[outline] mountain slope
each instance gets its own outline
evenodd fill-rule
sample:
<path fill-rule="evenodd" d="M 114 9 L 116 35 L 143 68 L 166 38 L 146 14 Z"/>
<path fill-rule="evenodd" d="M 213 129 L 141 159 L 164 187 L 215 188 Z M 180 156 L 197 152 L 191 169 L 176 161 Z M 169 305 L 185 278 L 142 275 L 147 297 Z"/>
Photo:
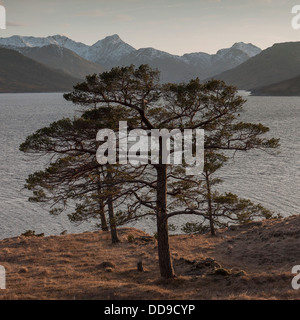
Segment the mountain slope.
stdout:
<path fill-rule="evenodd" d="M 294 78 L 274 84 L 260 88 L 254 89 L 251 93 L 253 94 L 251 95 L 268 96 L 300 96 L 300 75 Z"/>
<path fill-rule="evenodd" d="M 79 80 L 64 73 L 49 68 L 33 60 L 28 58 L 13 50 L 2 48 L 0 48 L 0 92 L 4 93 L 21 92 L 62 92 L 71 90 L 74 84 L 76 84 Z"/>
<path fill-rule="evenodd" d="M 208 78 L 225 71 L 233 68 L 239 65 L 260 53 L 261 49 L 251 44 L 246 44 L 241 42 L 234 44 L 231 48 L 223 49 L 219 50 L 215 55 L 211 55 L 204 53 L 198 53 L 186 54 L 182 57 L 194 68 L 194 71 L 201 75 L 201 80 Z"/>
<path fill-rule="evenodd" d="M 97 64 L 84 59 L 72 51 L 54 44 L 49 45 L 41 47 L 30 47 L 16 48 L 17 51 L 28 57 L 53 69 L 56 69 L 64 72 L 75 78 L 84 79 L 86 75 L 91 74 L 103 72 L 104 68 Z"/>
<path fill-rule="evenodd" d="M 143 48 L 131 53 L 120 61 L 120 65 L 129 65 L 133 64 L 135 65 L 148 64 L 153 68 L 157 68 L 161 73 L 161 80 L 163 83 L 170 82 L 177 82 L 188 81 L 195 76 L 194 68 L 186 63 L 181 57 L 174 55 L 152 48 Z"/>
<path fill-rule="evenodd" d="M 285 43 L 276 44 L 269 48 L 263 51 L 258 55 L 252 58 L 235 68 L 218 75 L 213 78 L 223 80 L 227 83 L 236 86 L 240 89 L 249 90 L 266 86 L 293 78 L 300 74 L 300 42 L 291 42 Z"/>
<path fill-rule="evenodd" d="M 81 57 L 92 62 L 97 63 L 108 69 L 116 66 L 148 64 L 154 68 L 160 68 L 163 82 L 177 82 L 188 81 L 193 78 L 198 77 L 202 80 L 206 78 L 211 77 L 224 71 L 237 66 L 254 56 L 260 53 L 260 49 L 251 44 L 239 43 L 234 44 L 231 48 L 223 49 L 212 55 L 200 52 L 198 53 L 186 54 L 182 56 L 173 55 L 153 48 L 143 48 L 137 50 L 122 40 L 119 36 L 115 34 L 97 42 L 91 46 L 76 42 L 64 36 L 59 35 L 43 38 L 14 36 L 9 38 L 0 38 L 0 46 L 10 47 L 20 51 L 21 48 L 46 47 L 44 46 L 54 45 L 71 50 Z"/>

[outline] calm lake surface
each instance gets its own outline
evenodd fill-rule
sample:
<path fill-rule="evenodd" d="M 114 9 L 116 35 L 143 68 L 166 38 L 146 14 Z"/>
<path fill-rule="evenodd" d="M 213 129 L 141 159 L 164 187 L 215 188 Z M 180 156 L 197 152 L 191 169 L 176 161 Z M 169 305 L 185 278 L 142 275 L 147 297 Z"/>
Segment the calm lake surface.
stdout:
<path fill-rule="evenodd" d="M 18 151 L 20 146 L 27 136 L 33 133 L 38 129 L 64 117 L 73 117 L 76 113 L 76 107 L 64 100 L 61 94 L 55 93 L 49 94 L 0 94 L 0 141 L 1 145 L 0 162 L 0 239 L 17 236 L 28 230 L 34 230 L 38 233 L 45 233 L 45 235 L 59 234 L 66 229 L 70 233 L 94 230 L 95 222 L 76 225 L 70 223 L 65 214 L 55 217 L 49 216 L 48 207 L 44 208 L 37 204 L 29 203 L 27 200 L 30 193 L 23 189 L 27 176 L 35 171 L 43 169 L 46 163 L 46 159 L 32 159 Z M 299 214 L 300 192 L 300 143 L 299 139 L 300 107 L 300 97 L 253 97 L 249 96 L 244 111 L 241 115 L 242 120 L 265 124 L 270 128 L 270 136 L 281 139 L 280 155 L 274 156 L 269 155 L 264 152 L 253 151 L 244 154 L 240 153 L 222 169 L 221 175 L 225 182 L 220 186 L 223 191 L 229 191 L 259 203 L 272 210 L 285 216 Z M 151 233 L 155 230 L 155 223 L 151 221 L 138 221 L 134 226 Z M 177 218 L 175 224 L 184 223 L 184 218 Z"/>

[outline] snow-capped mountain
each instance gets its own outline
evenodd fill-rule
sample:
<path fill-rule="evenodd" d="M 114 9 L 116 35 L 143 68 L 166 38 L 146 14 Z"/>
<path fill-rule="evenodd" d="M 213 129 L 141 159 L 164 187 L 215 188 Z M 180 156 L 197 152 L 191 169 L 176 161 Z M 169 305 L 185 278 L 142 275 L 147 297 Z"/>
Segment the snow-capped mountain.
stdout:
<path fill-rule="evenodd" d="M 89 49 L 89 46 L 82 43 L 73 41 L 67 37 L 59 35 L 51 36 L 45 38 L 41 37 L 19 36 L 16 35 L 11 37 L 5 38 L 0 38 L 0 46 L 23 47 L 42 47 L 50 45 L 56 45 L 73 51 L 81 56 L 83 54 Z"/>
<path fill-rule="evenodd" d="M 116 63 L 120 61 L 131 53 L 136 51 L 136 49 L 121 40 L 119 36 L 115 34 L 116 35 L 109 36 L 104 39 L 97 42 L 92 46 L 90 48 L 88 53 L 85 58 L 86 59 L 103 65 L 112 67 L 116 65 Z"/>
<path fill-rule="evenodd" d="M 233 49 L 237 49 L 244 52 L 245 53 L 250 57 L 253 57 L 259 54 L 262 50 L 256 46 L 250 43 L 246 44 L 242 42 L 237 42 L 239 43 L 235 43 L 232 47 Z"/>
<path fill-rule="evenodd" d="M 56 35 L 45 38 L 21 36 L 14 36 L 7 38 L 0 38 L 0 46 L 13 48 L 36 47 L 42 47 L 52 45 L 54 45 L 68 49 L 74 52 L 81 57 L 87 60 L 101 64 L 106 66 L 115 65 L 114 61 L 119 61 L 125 56 L 136 50 L 134 48 L 122 41 L 118 35 L 109 36 L 104 39 L 97 42 L 93 45 L 89 46 L 79 42 L 74 41 L 65 36 L 59 35 Z"/>
<path fill-rule="evenodd" d="M 99 41 L 90 46 L 72 40 L 65 36 L 57 35 L 44 38 L 16 36 L 8 38 L 0 38 L 0 46 L 14 49 L 30 47 L 32 48 L 53 45 L 71 50 L 81 57 L 89 61 L 100 64 L 107 69 L 117 66 L 133 64 L 137 65 L 144 64 L 148 64 L 152 67 L 157 68 L 161 71 L 163 81 L 174 82 L 187 81 L 192 78 L 198 77 L 202 80 L 238 66 L 252 57 L 260 53 L 261 49 L 251 44 L 246 44 L 242 42 L 234 44 L 231 48 L 223 49 L 212 55 L 202 52 L 187 54 L 180 56 L 174 55 L 152 48 L 148 48 L 136 49 L 123 41 L 119 36 L 115 34 Z"/>
<path fill-rule="evenodd" d="M 251 44 L 246 44 L 241 42 L 239 43 L 235 43 L 231 48 L 221 49 L 215 54 L 210 55 L 202 52 L 189 54 L 185 54 L 183 57 L 187 63 L 194 67 L 202 76 L 201 79 L 205 79 L 213 76 L 223 72 L 230 69 L 234 68 L 260 53 L 263 50 Z"/>

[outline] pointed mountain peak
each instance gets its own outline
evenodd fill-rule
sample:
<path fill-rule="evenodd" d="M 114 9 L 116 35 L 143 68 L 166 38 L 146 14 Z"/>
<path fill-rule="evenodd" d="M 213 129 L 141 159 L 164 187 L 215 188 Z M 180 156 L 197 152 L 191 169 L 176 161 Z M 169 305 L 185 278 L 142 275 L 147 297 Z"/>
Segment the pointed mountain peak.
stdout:
<path fill-rule="evenodd" d="M 56 34 L 48 37 L 49 39 L 49 37 L 52 38 L 50 37 L 55 38 L 59 38 L 66 37 L 64 35 L 60 34 Z"/>
<path fill-rule="evenodd" d="M 109 40 L 121 40 L 121 39 L 118 34 L 114 34 L 110 36 L 108 36 L 104 39 Z"/>
<path fill-rule="evenodd" d="M 91 47 L 93 51 L 94 49 L 95 59 L 91 61 L 97 61 L 97 57 L 101 57 L 101 64 L 106 63 L 108 64 L 113 62 L 118 61 L 123 57 L 137 50 L 125 42 L 116 34 L 109 36 L 95 43 L 92 47 Z"/>
<path fill-rule="evenodd" d="M 114 35 L 108 36 L 101 40 L 100 40 L 93 45 L 93 46 L 98 47 L 103 45 L 103 44 L 107 45 L 108 44 L 115 44 L 126 43 L 118 36 L 120 35 L 115 34 Z"/>
<path fill-rule="evenodd" d="M 250 47 L 259 48 L 257 47 L 251 43 L 240 42 L 236 42 L 232 47 L 233 48 L 245 48 Z"/>
<path fill-rule="evenodd" d="M 58 39 L 69 39 L 67 36 L 59 34 L 51 36 L 47 37 L 50 38 L 57 40 Z"/>
<path fill-rule="evenodd" d="M 235 51 L 238 50 L 251 57 L 258 55 L 262 50 L 254 45 L 250 43 L 238 42 L 232 46 L 232 47 L 224 49 L 219 50 L 216 55 L 219 56 L 228 55 L 226 54 L 231 54 Z"/>
<path fill-rule="evenodd" d="M 234 43 L 232 47 L 241 47 L 246 45 L 252 45 L 248 43 L 249 44 L 245 44 L 247 43 L 240 41 L 242 42 L 238 42 Z"/>
<path fill-rule="evenodd" d="M 256 46 L 251 43 L 237 42 L 230 48 L 234 49 L 237 49 L 242 51 L 250 55 L 251 56 L 259 54 L 262 50 Z"/>

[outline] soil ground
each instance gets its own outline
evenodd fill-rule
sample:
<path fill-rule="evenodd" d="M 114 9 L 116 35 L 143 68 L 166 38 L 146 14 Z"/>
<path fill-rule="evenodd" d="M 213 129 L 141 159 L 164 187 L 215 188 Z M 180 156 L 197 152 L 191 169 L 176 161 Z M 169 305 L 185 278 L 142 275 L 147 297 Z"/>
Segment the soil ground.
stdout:
<path fill-rule="evenodd" d="M 300 299 L 300 291 L 294 290 L 290 284 L 293 278 L 292 267 L 300 264 L 300 216 L 294 216 L 281 220 L 273 220 L 258 222 L 219 231 L 217 236 L 213 237 L 208 234 L 200 235 L 179 235 L 170 237 L 171 251 L 177 277 L 173 280 L 164 280 L 160 278 L 158 262 L 156 240 L 140 230 L 125 228 L 119 230 L 120 243 L 112 246 L 109 233 L 105 232 L 94 232 L 47 237 L 23 236 L 0 241 L 0 264 L 6 268 L 6 290 L 0 290 L 0 300 L 28 299 L 33 300 L 67 299 L 132 300 L 151 300 L 190 299 L 194 300 L 229 299 Z M 144 272 L 139 272 L 136 266 L 139 261 L 143 262 Z"/>

